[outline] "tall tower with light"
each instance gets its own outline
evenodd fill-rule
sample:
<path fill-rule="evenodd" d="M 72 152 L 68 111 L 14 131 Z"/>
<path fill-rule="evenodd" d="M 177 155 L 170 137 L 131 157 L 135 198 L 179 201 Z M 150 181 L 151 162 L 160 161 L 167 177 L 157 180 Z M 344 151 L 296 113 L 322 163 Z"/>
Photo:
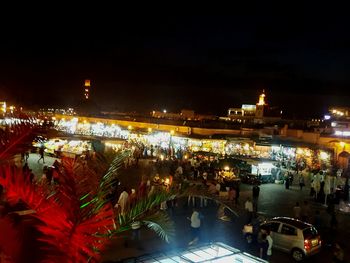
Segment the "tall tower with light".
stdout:
<path fill-rule="evenodd" d="M 266 98 L 265 91 L 263 90 L 262 94 L 259 95 L 259 100 L 257 104 L 256 102 L 256 108 L 255 117 L 259 118 L 263 118 L 264 116 L 264 109 L 267 105 L 265 101 L 265 96 Z"/>
<path fill-rule="evenodd" d="M 84 96 L 86 100 L 88 100 L 90 96 L 90 93 L 91 83 L 89 79 L 86 79 L 84 83 Z"/>

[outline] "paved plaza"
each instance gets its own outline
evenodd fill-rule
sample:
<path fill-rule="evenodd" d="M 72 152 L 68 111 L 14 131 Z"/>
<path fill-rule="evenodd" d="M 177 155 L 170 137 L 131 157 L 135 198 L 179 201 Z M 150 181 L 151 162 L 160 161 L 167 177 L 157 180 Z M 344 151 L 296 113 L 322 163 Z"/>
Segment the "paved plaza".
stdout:
<path fill-rule="evenodd" d="M 286 190 L 284 185 L 274 184 L 262 184 L 261 188 L 258 206 L 259 214 L 267 217 L 280 216 L 293 216 L 293 207 L 298 200 L 301 203 L 305 200 L 309 201 L 313 213 L 318 209 L 321 213 L 322 223 L 326 230 L 321 234 L 325 243 L 331 243 L 335 241 L 340 241 L 344 246 L 345 251 L 350 251 L 350 244 L 346 242 L 350 236 L 350 215 L 337 213 L 337 217 L 339 225 L 337 230 L 329 230 L 330 220 L 330 216 L 326 211 L 326 207 L 321 204 L 313 202 L 309 195 L 310 189 L 308 185 L 301 191 L 297 185 L 292 185 L 290 189 Z M 123 233 L 113 239 L 109 247 L 103 254 L 103 258 L 104 262 L 121 262 L 124 260 L 131 260 L 135 257 L 150 253 L 161 252 L 167 250 L 182 250 L 188 248 L 188 243 L 190 240 L 190 222 L 187 218 L 192 214 L 192 208 L 187 206 L 187 200 L 179 200 L 179 204 L 170 215 L 174 221 L 176 226 L 176 235 L 173 241 L 169 245 L 163 241 L 151 231 L 142 228 L 140 245 L 134 243 L 131 239 L 130 233 Z M 217 205 L 213 203 L 208 204 L 208 207 L 200 208 L 204 216 L 203 223 L 201 229 L 201 242 L 205 243 L 210 242 L 222 242 L 257 256 L 259 250 L 253 245 L 248 245 L 245 241 L 242 234 L 242 229 L 246 219 L 243 207 L 246 198 L 252 194 L 251 187 L 253 186 L 241 184 L 240 203 L 237 208 L 238 218 L 231 214 L 231 221 L 223 221 L 217 218 Z M 131 168 L 127 170 L 121 171 L 120 177 L 122 186 L 133 187 L 140 182 L 142 176 L 149 175 L 152 171 L 144 166 L 147 161 L 142 160 L 140 166 L 144 168 Z M 31 154 L 28 162 L 30 167 L 38 177 L 42 174 L 43 165 L 51 165 L 55 159 L 50 157 L 45 157 L 45 164 L 38 163 L 39 156 L 36 154 Z M 331 248 L 325 246 L 322 252 L 306 260 L 306 262 L 331 262 L 332 254 Z M 271 262 L 282 262 L 287 263 L 293 261 L 290 255 L 274 250 Z M 169 172 L 165 170 L 164 173 Z"/>
<path fill-rule="evenodd" d="M 339 241 L 345 246 L 344 249 L 350 251 L 350 246 L 346 241 L 350 236 L 350 215 L 342 214 L 337 214 L 339 225 L 338 229 L 330 231 L 328 227 L 330 224 L 330 216 L 326 211 L 326 207 L 311 200 L 309 194 L 311 189 L 307 186 L 301 191 L 297 185 L 293 185 L 289 190 L 285 189 L 284 185 L 274 184 L 262 184 L 261 188 L 258 206 L 259 214 L 267 217 L 280 216 L 293 216 L 293 207 L 298 200 L 301 203 L 305 200 L 309 201 L 312 215 L 317 209 L 321 212 L 322 223 L 325 229 L 322 234 L 325 243 L 329 244 L 335 241 Z M 172 243 L 167 244 L 161 240 L 152 232 L 147 230 L 143 230 L 141 236 L 141 249 L 130 240 L 129 234 L 122 235 L 114 239 L 108 249 L 103 256 L 105 262 L 116 262 L 128 259 L 132 260 L 135 257 L 149 253 L 160 252 L 167 250 L 180 250 L 188 248 L 187 244 L 190 240 L 190 223 L 186 218 L 190 216 L 192 211 L 192 207 L 187 207 L 187 200 L 180 200 L 179 205 L 171 215 L 176 225 L 176 236 Z M 258 252 L 257 247 L 248 245 L 245 241 L 242 234 L 242 229 L 246 219 L 243 207 L 246 198 L 252 194 L 251 187 L 253 186 L 241 184 L 240 204 L 237 209 L 239 217 L 232 216 L 231 222 L 224 221 L 217 219 L 217 205 L 211 204 L 205 208 L 200 208 L 204 216 L 201 239 L 203 243 L 217 241 L 222 242 L 257 256 Z M 306 260 L 306 262 L 332 262 L 332 250 L 327 245 L 320 253 Z M 274 250 L 271 262 L 294 262 L 290 255 Z M 143 172 L 133 168 L 128 173 L 128 181 L 122 179 L 122 183 L 126 183 L 130 184 L 131 179 L 137 180 Z M 129 240 L 127 248 L 124 245 L 125 237 Z"/>

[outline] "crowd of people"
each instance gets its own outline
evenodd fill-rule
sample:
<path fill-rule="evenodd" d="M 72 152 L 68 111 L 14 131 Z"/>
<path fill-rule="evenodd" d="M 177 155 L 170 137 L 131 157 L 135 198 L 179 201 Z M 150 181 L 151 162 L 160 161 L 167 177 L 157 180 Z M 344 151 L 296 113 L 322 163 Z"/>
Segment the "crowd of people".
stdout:
<path fill-rule="evenodd" d="M 119 188 L 119 181 L 115 182 L 110 192 L 110 200 L 113 204 L 117 213 L 124 214 L 140 199 L 149 196 L 160 188 L 167 190 L 171 187 L 182 188 L 185 184 L 199 186 L 213 196 L 228 203 L 233 207 L 243 205 L 247 215 L 247 224 L 251 224 L 257 216 L 259 211 L 258 207 L 260 192 L 260 187 L 258 183 L 253 185 L 251 195 L 244 203 L 240 202 L 240 184 L 239 180 L 229 180 L 240 172 L 238 167 L 232 167 L 228 170 L 220 166 L 217 158 L 211 158 L 189 155 L 184 158 L 178 158 L 172 155 L 171 150 L 167 156 L 164 152 L 164 158 L 155 155 L 151 148 L 146 150 L 136 146 L 129 157 L 125 159 L 124 166 L 126 170 L 132 167 L 138 167 L 141 159 L 145 174 L 140 181 L 139 185 L 131 188 Z M 204 207 L 208 205 L 209 199 L 195 195 L 188 195 L 187 206 L 193 207 L 193 212 L 189 218 L 191 233 L 191 239 L 188 245 L 194 245 L 198 243 L 200 236 L 200 229 L 203 218 L 200 208 Z M 301 206 L 298 201 L 292 209 L 294 218 L 307 222 L 313 223 L 317 228 L 321 228 L 325 225 L 320 216 L 319 209 L 312 214 L 308 201 L 303 201 Z M 272 247 L 273 241 L 268 230 L 259 236 L 259 255 L 264 259 L 268 260 L 272 253 Z M 56 160 L 52 166 L 44 166 L 42 175 L 39 182 L 51 184 L 58 183 L 59 179 L 58 167 L 60 162 Z M 297 180 L 297 184 L 301 191 L 305 185 L 305 175 L 301 173 L 288 173 L 285 183 L 286 189 L 290 189 L 291 185 Z M 28 175 L 31 181 L 36 179 L 28 164 L 29 152 L 23 152 L 22 156 L 23 166 L 23 172 Z M 331 197 L 327 211 L 330 216 L 330 225 L 333 229 L 337 227 L 337 222 L 333 199 Z M 160 210 L 171 212 L 177 206 L 177 200 L 173 199 L 162 203 L 159 207 Z M 134 222 L 132 226 L 133 239 L 140 240 L 140 222 Z M 38 162 L 42 161 L 45 164 L 44 154 L 44 148 L 40 148 Z M 311 192 L 313 187 L 311 180 Z M 229 171 L 230 176 L 227 175 Z"/>

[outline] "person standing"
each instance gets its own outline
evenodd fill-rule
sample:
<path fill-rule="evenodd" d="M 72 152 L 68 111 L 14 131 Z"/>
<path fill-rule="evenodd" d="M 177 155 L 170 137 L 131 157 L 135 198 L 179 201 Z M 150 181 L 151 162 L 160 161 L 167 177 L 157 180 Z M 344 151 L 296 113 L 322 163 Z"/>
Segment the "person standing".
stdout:
<path fill-rule="evenodd" d="M 135 242 L 138 249 L 142 249 L 140 242 L 140 236 L 141 222 L 139 221 L 134 221 L 131 223 L 132 235 L 132 240 Z"/>
<path fill-rule="evenodd" d="M 309 219 L 310 207 L 307 201 L 304 201 L 303 205 L 301 209 L 301 217 L 302 221 L 308 222 Z"/>
<path fill-rule="evenodd" d="M 304 178 L 302 174 L 300 174 L 299 177 L 299 182 L 300 190 L 302 190 L 302 189 L 305 185 L 305 183 Z"/>
<path fill-rule="evenodd" d="M 245 209 L 247 212 L 247 222 L 248 224 L 251 223 L 253 216 L 253 205 L 250 198 L 247 198 L 246 202 L 245 203 Z"/>
<path fill-rule="evenodd" d="M 296 204 L 293 208 L 294 218 L 299 219 L 301 219 L 301 208 L 298 201 L 297 203 L 296 201 Z"/>
<path fill-rule="evenodd" d="M 197 243 L 199 239 L 200 233 L 201 220 L 199 211 L 196 211 L 198 210 L 194 208 L 192 213 L 191 218 L 187 218 L 191 221 L 191 231 L 192 239 L 189 243 L 189 246 L 193 245 Z"/>
<path fill-rule="evenodd" d="M 285 181 L 285 189 L 289 189 L 290 184 L 290 180 L 289 176 L 288 176 Z"/>
<path fill-rule="evenodd" d="M 260 186 L 259 188 L 258 184 L 255 184 L 252 190 L 253 194 L 253 207 L 254 213 L 257 213 L 258 207 L 257 209 L 258 204 L 258 200 L 260 191 Z"/>
<path fill-rule="evenodd" d="M 117 203 L 115 206 L 117 208 L 121 207 L 120 208 L 120 212 L 123 216 L 125 214 L 127 210 L 128 200 L 129 194 L 127 192 L 125 187 L 124 186 L 122 193 L 121 193 Z"/>
<path fill-rule="evenodd" d="M 269 261 L 271 256 L 272 256 L 272 252 L 273 240 L 270 234 L 270 230 L 269 228 L 266 232 L 266 239 L 268 243 L 267 254 L 267 261 Z"/>
<path fill-rule="evenodd" d="M 337 243 L 335 243 L 334 247 L 333 258 L 333 262 L 337 263 L 344 262 L 344 252 L 340 245 Z"/>
<path fill-rule="evenodd" d="M 267 235 L 268 234 L 264 233 L 261 235 L 261 239 L 259 243 L 259 257 L 262 259 L 266 260 L 268 259 L 267 254 L 268 249 L 269 245 L 268 241 L 267 240 Z"/>
<path fill-rule="evenodd" d="M 314 222 L 313 223 L 316 229 L 319 230 L 322 228 L 322 220 L 320 215 L 320 211 L 318 210 L 316 210 L 314 218 Z"/>

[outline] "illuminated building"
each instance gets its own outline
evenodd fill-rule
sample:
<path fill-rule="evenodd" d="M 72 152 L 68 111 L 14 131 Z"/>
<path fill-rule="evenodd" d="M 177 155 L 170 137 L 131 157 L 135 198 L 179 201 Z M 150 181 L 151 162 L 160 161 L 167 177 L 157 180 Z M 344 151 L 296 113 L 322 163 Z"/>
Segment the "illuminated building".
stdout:
<path fill-rule="evenodd" d="M 329 114 L 328 116 L 335 118 L 343 118 L 350 117 L 350 108 L 348 107 L 330 107 L 329 110 Z"/>
<path fill-rule="evenodd" d="M 159 111 L 153 111 L 149 114 L 154 118 L 160 118 L 178 120 L 214 120 L 215 118 L 216 117 L 212 115 L 196 114 L 193 110 L 183 109 L 182 109 L 180 113 L 176 113 L 165 111 L 167 110 Z"/>
<path fill-rule="evenodd" d="M 265 101 L 265 96 L 266 98 L 265 92 L 263 89 L 263 93 L 259 95 L 259 100 L 257 104 L 256 102 L 256 106 L 255 117 L 258 118 L 263 118 L 264 116 L 264 112 L 267 105 Z"/>
<path fill-rule="evenodd" d="M 282 111 L 275 107 L 270 108 L 266 102 L 266 95 L 264 90 L 259 96 L 258 102 L 254 105 L 255 104 L 242 104 L 241 108 L 228 108 L 228 119 L 235 122 L 242 123 L 246 123 L 250 122 L 255 123 L 272 123 L 281 119 Z"/>
<path fill-rule="evenodd" d="M 89 79 L 86 79 L 84 83 L 84 96 L 86 100 L 89 99 L 90 93 L 91 83 Z"/>
<path fill-rule="evenodd" d="M 0 102 L 0 112 L 1 114 L 5 114 L 7 109 L 6 102 L 4 101 L 2 102 Z"/>

